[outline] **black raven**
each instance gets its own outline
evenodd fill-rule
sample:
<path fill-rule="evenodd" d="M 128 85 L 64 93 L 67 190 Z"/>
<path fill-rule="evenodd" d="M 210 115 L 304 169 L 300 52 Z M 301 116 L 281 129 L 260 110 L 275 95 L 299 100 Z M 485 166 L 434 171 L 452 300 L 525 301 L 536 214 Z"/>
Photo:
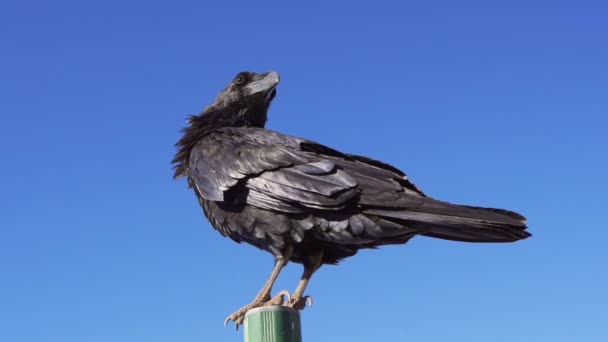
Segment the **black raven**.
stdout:
<path fill-rule="evenodd" d="M 240 243 L 245 242 L 271 253 L 275 259 L 275 265 L 269 278 L 253 302 L 230 315 L 225 322 L 234 321 L 238 329 L 249 309 L 265 305 L 285 305 L 301 310 L 309 298 L 304 291 L 313 273 L 323 264 L 336 264 L 342 259 L 355 255 L 359 249 L 391 244 L 403 244 L 416 235 L 466 242 L 512 242 L 531 236 L 526 231 L 526 219 L 521 215 L 511 211 L 451 204 L 433 199 L 416 187 L 402 171 L 388 164 L 362 156 L 346 154 L 315 142 L 278 133 L 264 128 L 269 107 L 276 94 L 279 76 L 276 72 L 262 73 L 240 72 L 200 115 L 190 117 L 182 137 L 176 145 L 177 152 L 173 160 L 176 179 L 185 175 L 207 218 L 220 233 Z M 293 294 L 283 303 L 285 291 L 271 299 L 272 287 L 280 271 L 290 261 L 303 264 L 304 272 Z"/>

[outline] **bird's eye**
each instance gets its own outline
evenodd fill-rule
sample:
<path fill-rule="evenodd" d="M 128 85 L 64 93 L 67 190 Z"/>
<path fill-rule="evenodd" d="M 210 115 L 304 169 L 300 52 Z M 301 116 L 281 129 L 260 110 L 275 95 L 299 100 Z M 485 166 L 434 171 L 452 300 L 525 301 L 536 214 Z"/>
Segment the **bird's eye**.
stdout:
<path fill-rule="evenodd" d="M 234 82 L 236 85 L 240 85 L 244 84 L 247 80 L 247 75 L 244 73 L 239 73 L 235 78 Z"/>

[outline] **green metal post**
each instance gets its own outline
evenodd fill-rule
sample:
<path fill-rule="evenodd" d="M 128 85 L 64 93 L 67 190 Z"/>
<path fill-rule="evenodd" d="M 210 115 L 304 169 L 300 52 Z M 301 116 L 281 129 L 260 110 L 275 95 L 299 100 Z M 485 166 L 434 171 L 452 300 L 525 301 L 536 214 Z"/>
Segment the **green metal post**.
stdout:
<path fill-rule="evenodd" d="M 302 342 L 300 316 L 299 311 L 288 307 L 280 306 L 269 306 L 257 308 L 250 310 L 246 314 L 244 324 L 244 338 L 245 342 Z"/>

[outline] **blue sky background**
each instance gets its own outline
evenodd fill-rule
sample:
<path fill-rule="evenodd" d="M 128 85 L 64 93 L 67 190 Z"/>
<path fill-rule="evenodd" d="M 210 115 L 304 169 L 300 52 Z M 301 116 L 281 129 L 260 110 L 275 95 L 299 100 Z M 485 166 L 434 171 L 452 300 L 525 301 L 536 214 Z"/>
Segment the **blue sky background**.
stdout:
<path fill-rule="evenodd" d="M 338 149 L 384 160 L 404 170 L 429 195 L 453 202 L 508 208 L 526 214 L 535 237 L 512 245 L 472 245 L 417 237 L 407 245 L 362 252 L 337 267 L 322 267 L 308 289 L 316 304 L 302 313 L 306 341 L 608 341 L 607 203 L 608 141 L 608 5 L 603 1 L 468 1 L 334 2 L 186 1 L 56 1 L 3 2 L 0 9 L 0 156 L 0 338 L 1 342 L 241 341 L 243 335 L 221 325 L 227 315 L 253 298 L 270 271 L 272 259 L 268 254 L 223 238 L 209 226 L 184 181 L 173 182 L 170 161 L 186 115 L 198 113 L 239 70 L 279 71 L 283 79 L 270 114 L 268 128 L 321 142 Z M 285 269 L 275 289 L 293 289 L 302 271 L 298 264 Z"/>

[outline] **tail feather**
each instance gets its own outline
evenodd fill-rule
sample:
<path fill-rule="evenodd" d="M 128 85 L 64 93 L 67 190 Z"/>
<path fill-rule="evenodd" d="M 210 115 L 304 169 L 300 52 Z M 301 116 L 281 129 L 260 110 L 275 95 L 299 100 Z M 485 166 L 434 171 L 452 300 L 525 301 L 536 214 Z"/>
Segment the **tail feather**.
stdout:
<path fill-rule="evenodd" d="M 530 237 L 532 235 L 524 230 L 527 228 L 525 217 L 517 213 L 508 210 L 458 205 L 427 199 L 423 205 L 412 209 L 393 210 L 381 209 L 368 210 L 367 213 L 385 218 L 399 223 L 408 228 L 418 230 L 420 235 L 449 240 L 469 242 L 512 242 Z"/>

